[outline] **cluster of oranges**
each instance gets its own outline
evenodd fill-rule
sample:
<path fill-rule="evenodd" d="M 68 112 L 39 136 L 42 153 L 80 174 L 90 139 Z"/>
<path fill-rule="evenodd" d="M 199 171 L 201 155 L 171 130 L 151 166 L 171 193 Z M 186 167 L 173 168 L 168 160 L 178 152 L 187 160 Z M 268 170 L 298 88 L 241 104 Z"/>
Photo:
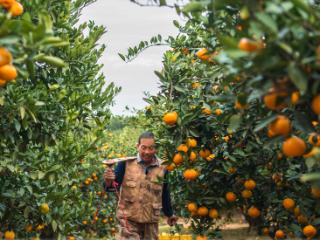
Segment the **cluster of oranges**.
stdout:
<path fill-rule="evenodd" d="M 84 184 L 88 186 L 89 185 L 94 181 L 97 181 L 98 179 L 98 175 L 97 177 L 96 173 L 92 173 L 91 176 L 91 177 L 86 178 L 86 181 L 85 179 Z"/>
<path fill-rule="evenodd" d="M 22 4 L 15 0 L 0 0 L 0 4 L 3 8 L 7 9 L 7 10 L 11 15 L 12 16 L 18 16 L 22 14 L 24 10 Z"/>
<path fill-rule="evenodd" d="M 196 217 L 194 216 L 202 217 L 206 217 L 208 216 L 213 219 L 217 219 L 219 216 L 219 214 L 217 210 L 218 209 L 212 208 L 210 210 L 205 206 L 198 206 L 195 202 L 191 202 L 186 205 L 187 210 L 190 212 L 191 216 Z"/>
<path fill-rule="evenodd" d="M 4 87 L 7 83 L 13 80 L 17 77 L 17 72 L 16 68 L 12 65 L 12 56 L 8 49 L 1 47 L 0 50 L 0 87 Z"/>

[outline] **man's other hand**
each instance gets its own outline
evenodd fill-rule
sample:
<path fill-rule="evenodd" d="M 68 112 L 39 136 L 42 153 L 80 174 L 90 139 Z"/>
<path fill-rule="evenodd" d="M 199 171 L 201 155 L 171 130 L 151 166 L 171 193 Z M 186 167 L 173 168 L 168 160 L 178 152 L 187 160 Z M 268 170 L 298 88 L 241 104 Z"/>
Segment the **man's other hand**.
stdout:
<path fill-rule="evenodd" d="M 167 224 L 171 226 L 173 226 L 177 223 L 178 217 L 173 215 L 173 216 L 167 218 Z"/>
<path fill-rule="evenodd" d="M 105 171 L 103 177 L 104 175 L 104 179 L 108 187 L 110 187 L 112 183 L 115 179 L 115 174 L 112 168 L 108 167 L 107 167 Z"/>

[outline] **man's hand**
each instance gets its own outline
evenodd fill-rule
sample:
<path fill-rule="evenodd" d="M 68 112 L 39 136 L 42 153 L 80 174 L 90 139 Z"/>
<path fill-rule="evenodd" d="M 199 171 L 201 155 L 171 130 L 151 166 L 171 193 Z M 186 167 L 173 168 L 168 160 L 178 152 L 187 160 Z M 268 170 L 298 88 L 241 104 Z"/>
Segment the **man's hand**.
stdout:
<path fill-rule="evenodd" d="M 173 226 L 177 223 L 178 217 L 173 215 L 173 216 L 167 218 L 167 224 L 171 226 Z"/>
<path fill-rule="evenodd" d="M 112 183 L 115 179 L 115 174 L 112 168 L 108 167 L 105 170 L 104 174 L 103 176 L 106 183 L 107 187 L 111 187 Z"/>

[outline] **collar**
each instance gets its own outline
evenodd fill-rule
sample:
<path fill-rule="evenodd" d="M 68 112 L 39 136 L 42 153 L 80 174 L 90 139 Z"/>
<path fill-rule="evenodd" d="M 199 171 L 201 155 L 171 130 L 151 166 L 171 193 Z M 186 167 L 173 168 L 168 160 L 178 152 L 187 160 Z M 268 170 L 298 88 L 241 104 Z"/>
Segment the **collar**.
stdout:
<path fill-rule="evenodd" d="M 160 160 L 155 154 L 155 156 L 152 162 L 149 166 L 160 166 Z M 139 152 L 137 155 L 137 162 L 140 164 L 144 164 L 144 162 L 142 158 L 141 159 Z"/>

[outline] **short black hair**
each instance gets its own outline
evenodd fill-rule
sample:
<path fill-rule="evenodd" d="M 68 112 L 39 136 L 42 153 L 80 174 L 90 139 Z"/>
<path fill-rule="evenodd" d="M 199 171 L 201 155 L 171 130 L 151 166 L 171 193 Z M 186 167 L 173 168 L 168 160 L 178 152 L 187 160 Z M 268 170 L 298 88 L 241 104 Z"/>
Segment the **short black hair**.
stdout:
<path fill-rule="evenodd" d="M 155 137 L 153 133 L 149 131 L 147 131 L 143 132 L 139 137 L 138 140 L 138 144 L 140 144 L 141 140 L 142 139 L 146 139 L 144 138 L 151 139 L 155 139 Z"/>

